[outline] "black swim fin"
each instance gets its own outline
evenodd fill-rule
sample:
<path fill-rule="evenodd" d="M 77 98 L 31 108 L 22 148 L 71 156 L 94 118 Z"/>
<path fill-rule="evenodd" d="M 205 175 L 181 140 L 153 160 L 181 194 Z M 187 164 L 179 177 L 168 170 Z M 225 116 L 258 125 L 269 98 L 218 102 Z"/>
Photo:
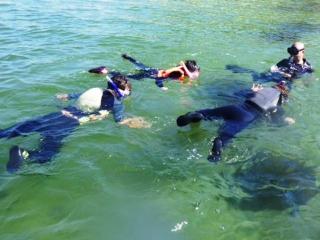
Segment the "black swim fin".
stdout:
<path fill-rule="evenodd" d="M 188 124 L 193 122 L 193 123 L 201 121 L 204 117 L 201 113 L 197 112 L 190 112 L 178 117 L 176 121 L 178 126 L 180 127 L 188 125 Z"/>
<path fill-rule="evenodd" d="M 19 146 L 14 146 L 10 149 L 9 154 L 9 160 L 7 163 L 6 167 L 8 172 L 11 173 L 15 173 L 20 167 L 23 163 L 25 159 L 23 155 L 24 150 L 18 147 Z"/>
<path fill-rule="evenodd" d="M 96 67 L 88 70 L 89 73 L 102 74 L 103 70 L 106 70 L 106 67 L 104 66 L 98 66 L 100 67 Z"/>
<path fill-rule="evenodd" d="M 121 57 L 127 60 L 135 62 L 137 61 L 125 53 L 121 55 Z"/>

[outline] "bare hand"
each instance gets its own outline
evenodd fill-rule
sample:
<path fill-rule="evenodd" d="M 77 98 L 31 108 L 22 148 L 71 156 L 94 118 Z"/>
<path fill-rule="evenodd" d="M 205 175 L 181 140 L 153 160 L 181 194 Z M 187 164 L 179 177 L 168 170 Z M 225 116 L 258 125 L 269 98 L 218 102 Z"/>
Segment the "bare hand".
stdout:
<path fill-rule="evenodd" d="M 151 127 L 151 123 L 150 123 L 146 121 L 141 117 L 134 117 L 132 118 L 128 118 L 120 122 L 120 124 L 125 125 L 126 125 L 131 128 L 149 128 Z"/>
<path fill-rule="evenodd" d="M 285 117 L 284 120 L 284 122 L 288 124 L 289 125 L 291 125 L 295 123 L 295 120 L 293 118 L 289 117 Z"/>
<path fill-rule="evenodd" d="M 263 86 L 260 84 L 253 84 L 251 88 L 251 89 L 253 92 L 257 92 L 263 89 Z"/>
<path fill-rule="evenodd" d="M 62 93 L 58 94 L 56 94 L 56 98 L 62 101 L 66 101 L 70 98 L 68 98 L 68 94 Z"/>

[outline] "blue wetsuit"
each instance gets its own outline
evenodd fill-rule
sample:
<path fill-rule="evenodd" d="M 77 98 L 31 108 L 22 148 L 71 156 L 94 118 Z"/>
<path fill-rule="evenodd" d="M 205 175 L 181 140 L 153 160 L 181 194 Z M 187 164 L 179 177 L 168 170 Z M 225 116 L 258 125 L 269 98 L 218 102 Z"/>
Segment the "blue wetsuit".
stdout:
<path fill-rule="evenodd" d="M 70 135 L 79 124 L 79 122 L 77 119 L 66 116 L 59 112 L 49 114 L 30 120 L 17 124 L 4 130 L 0 130 L 0 138 L 11 138 L 21 136 L 27 136 L 33 133 L 39 133 L 41 136 L 41 140 L 40 145 L 38 150 L 30 151 L 29 153 L 29 157 L 32 162 L 44 163 L 50 160 L 59 150 L 62 145 L 62 140 L 66 137 Z M 65 108 L 65 109 L 74 115 L 78 117 L 85 116 L 82 112 L 73 107 Z"/>
<path fill-rule="evenodd" d="M 276 64 L 277 70 L 272 72 L 266 72 L 260 73 L 254 70 L 236 65 L 226 65 L 226 69 L 231 71 L 234 73 L 246 73 L 251 74 L 253 81 L 262 83 L 269 82 L 276 82 L 278 83 L 282 81 L 286 81 L 288 82 L 290 88 L 290 81 L 281 74 L 280 72 L 286 73 L 291 75 L 291 79 L 295 79 L 300 77 L 306 74 L 314 72 L 314 70 L 311 64 L 305 59 L 304 60 L 304 64 L 302 65 L 298 64 L 294 62 L 293 57 L 289 57 L 289 58 L 281 60 Z"/>
<path fill-rule="evenodd" d="M 276 64 L 279 70 L 285 73 L 289 74 L 294 78 L 302 76 L 302 75 L 307 73 L 311 73 L 314 71 L 310 63 L 305 59 L 303 59 L 303 65 L 298 64 L 294 62 L 293 57 L 291 57 L 282 60 Z"/>
<path fill-rule="evenodd" d="M 162 77 L 158 77 L 158 75 L 159 69 L 149 67 L 140 62 L 133 58 L 127 55 L 122 55 L 123 58 L 129 61 L 134 64 L 139 71 L 135 74 L 131 74 L 125 75 L 129 78 L 136 80 L 140 80 L 144 78 L 148 78 L 155 79 L 155 84 L 159 87 L 161 88 L 164 87 L 163 82 L 168 78 Z M 175 79 L 177 79 L 181 76 L 173 76 L 169 78 Z"/>
<path fill-rule="evenodd" d="M 77 118 L 90 115 L 81 111 L 74 107 L 68 107 L 64 109 L 73 115 L 73 117 L 63 115 L 61 111 L 52 113 L 19 123 L 6 129 L 0 131 L 0 138 L 8 138 L 8 139 L 20 136 L 27 136 L 33 133 L 38 133 L 42 136 L 38 150 L 28 151 L 30 162 L 43 163 L 50 161 L 59 151 L 62 145 L 63 139 L 68 136 L 79 126 L 79 120 Z M 123 113 L 124 107 L 121 99 L 116 99 L 110 91 L 107 88 L 103 93 L 100 110 L 108 110 L 113 112 L 114 114 L 115 121 L 120 122 L 123 118 Z M 21 149 L 16 146 L 10 149 L 10 158 L 7 164 L 7 170 L 10 172 L 16 172 L 22 163 Z M 80 94 L 70 94 L 69 99 L 77 98 Z M 15 153 L 11 151 L 16 151 Z"/>
<path fill-rule="evenodd" d="M 203 109 L 188 113 L 177 118 L 177 125 L 181 127 L 193 122 L 198 122 L 202 120 L 208 120 L 210 121 L 218 119 L 224 119 L 224 124 L 218 129 L 218 136 L 213 143 L 212 154 L 207 158 L 211 161 L 219 161 L 222 149 L 236 135 L 261 116 L 269 116 L 278 109 L 278 106 L 284 101 L 282 94 L 276 88 L 264 88 L 258 92 L 254 92 L 247 96 L 245 102 L 239 105 L 231 105 L 210 109 Z"/>

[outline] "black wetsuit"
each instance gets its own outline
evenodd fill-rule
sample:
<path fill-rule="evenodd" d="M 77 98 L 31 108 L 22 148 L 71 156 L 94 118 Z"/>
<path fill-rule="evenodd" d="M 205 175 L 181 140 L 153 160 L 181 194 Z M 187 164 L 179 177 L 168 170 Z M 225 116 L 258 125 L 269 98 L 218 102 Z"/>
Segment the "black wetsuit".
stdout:
<path fill-rule="evenodd" d="M 288 59 L 284 59 L 277 63 L 276 65 L 280 71 L 291 75 L 291 76 L 295 78 L 307 73 L 311 73 L 314 71 L 310 63 L 305 59 L 303 59 L 303 65 L 298 64 L 294 62 L 293 57 L 289 57 Z"/>
<path fill-rule="evenodd" d="M 131 74 L 125 75 L 129 78 L 136 80 L 140 80 L 144 78 L 150 78 L 155 80 L 155 84 L 159 87 L 161 88 L 164 87 L 163 82 L 169 77 L 158 77 L 158 75 L 159 69 L 154 68 L 150 67 L 147 66 L 133 58 L 127 55 L 122 55 L 123 58 L 129 61 L 135 65 L 138 70 L 138 73 L 134 74 Z M 178 74 L 173 73 L 169 78 L 174 79 L 179 79 L 180 76 L 181 78 L 181 74 L 178 73 Z"/>
<path fill-rule="evenodd" d="M 275 65 L 277 68 L 271 71 L 260 73 L 252 69 L 247 68 L 236 65 L 226 65 L 226 69 L 231 71 L 234 73 L 246 73 L 251 74 L 253 81 L 261 83 L 271 82 L 275 82 L 278 83 L 282 81 L 286 81 L 288 82 L 290 88 L 290 81 L 288 81 L 288 79 L 284 77 L 282 73 L 286 73 L 291 75 L 291 76 L 290 80 L 298 78 L 304 75 L 305 74 L 314 72 L 314 70 L 311 64 L 305 59 L 304 60 L 304 64 L 302 65 L 298 64 L 293 61 L 293 57 L 289 57 L 289 58 L 281 60 Z"/>
<path fill-rule="evenodd" d="M 212 153 L 208 158 L 211 161 L 219 161 L 222 149 L 235 135 L 244 129 L 250 124 L 260 117 L 263 116 L 270 116 L 274 112 L 278 110 L 278 106 L 282 103 L 283 99 L 282 94 L 275 88 L 268 87 L 248 95 L 244 103 L 237 105 L 232 105 L 220 107 L 212 109 L 206 109 L 198 110 L 194 112 L 190 112 L 177 118 L 177 126 L 184 126 L 192 122 L 198 122 L 202 120 L 208 120 L 210 121 L 218 119 L 224 119 L 224 124 L 219 128 L 218 137 L 214 139 Z"/>
<path fill-rule="evenodd" d="M 79 121 L 77 118 L 90 115 L 81 111 L 74 107 L 68 107 L 64 109 L 73 115 L 73 117 L 63 115 L 61 111 L 52 113 L 19 123 L 6 129 L 0 131 L 0 138 L 8 138 L 8 139 L 20 136 L 27 136 L 33 133 L 39 133 L 41 136 L 40 144 L 38 149 L 32 151 L 28 151 L 28 159 L 30 162 L 43 163 L 50 161 L 59 151 L 62 145 L 63 139 L 68 136 L 79 126 Z M 100 110 L 106 110 L 113 111 L 114 115 L 115 121 L 121 121 L 123 117 L 123 111 L 124 107 L 121 101 L 116 99 L 109 90 L 105 90 L 102 97 Z M 10 149 L 10 158 L 7 164 L 7 170 L 10 172 L 16 172 L 24 159 L 15 155 L 11 153 L 11 150 L 22 151 L 21 149 L 16 146 Z M 76 98 L 79 94 L 71 94 L 70 98 Z"/>

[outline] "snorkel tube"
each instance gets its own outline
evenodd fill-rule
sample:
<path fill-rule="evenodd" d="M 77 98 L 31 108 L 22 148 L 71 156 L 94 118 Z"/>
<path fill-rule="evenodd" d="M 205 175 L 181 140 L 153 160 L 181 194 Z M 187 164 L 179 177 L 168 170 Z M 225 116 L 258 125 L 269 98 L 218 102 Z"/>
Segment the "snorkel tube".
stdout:
<path fill-rule="evenodd" d="M 113 91 L 114 90 L 116 92 L 119 97 L 124 97 L 124 94 L 120 92 L 120 89 L 118 87 L 109 76 L 106 76 L 106 78 L 109 84 L 111 85 Z"/>
<path fill-rule="evenodd" d="M 116 93 L 118 98 L 124 98 L 130 95 L 131 91 L 126 89 L 124 90 L 120 89 L 113 81 L 109 76 L 106 76 L 107 82 L 108 80 L 108 85 L 111 86 L 112 90 L 114 90 Z"/>

